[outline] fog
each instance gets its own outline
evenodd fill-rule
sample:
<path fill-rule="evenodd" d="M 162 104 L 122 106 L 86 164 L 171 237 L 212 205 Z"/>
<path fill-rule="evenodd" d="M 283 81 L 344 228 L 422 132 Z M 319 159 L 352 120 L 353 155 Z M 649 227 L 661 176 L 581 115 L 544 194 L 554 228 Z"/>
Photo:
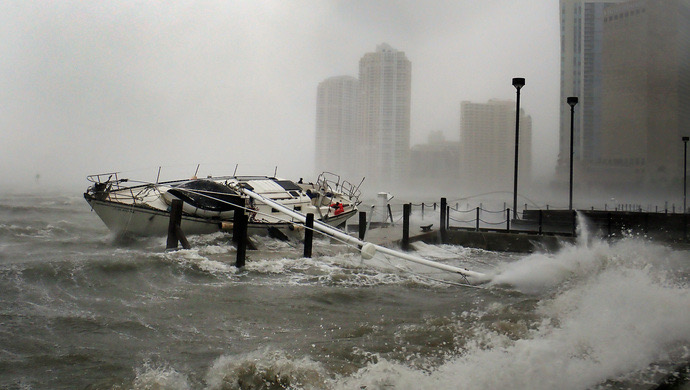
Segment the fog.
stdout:
<path fill-rule="evenodd" d="M 545 179 L 554 172 L 558 150 L 559 64 L 558 1 L 546 0 L 525 2 L 488 0 L 420 1 L 200 1 L 151 2 L 131 1 L 90 2 L 68 1 L 5 1 L 0 3 L 0 102 L 0 191 L 84 190 L 87 174 L 118 171 L 147 180 L 155 180 L 160 165 L 162 179 L 191 175 L 200 163 L 199 174 L 232 174 L 237 166 L 240 174 L 273 174 L 294 179 L 313 176 L 316 98 L 317 83 L 335 75 L 357 76 L 359 59 L 384 42 L 405 53 L 412 64 L 412 100 L 411 129 L 412 145 L 425 142 L 429 133 L 441 129 L 449 140 L 458 140 L 460 101 L 484 102 L 492 98 L 515 99 L 512 77 L 526 77 L 520 104 L 533 119 L 534 176 Z"/>

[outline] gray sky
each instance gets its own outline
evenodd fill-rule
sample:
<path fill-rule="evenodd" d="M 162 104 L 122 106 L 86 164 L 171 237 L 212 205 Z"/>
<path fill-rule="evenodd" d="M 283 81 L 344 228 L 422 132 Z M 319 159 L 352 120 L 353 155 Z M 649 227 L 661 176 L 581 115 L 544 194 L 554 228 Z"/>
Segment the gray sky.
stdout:
<path fill-rule="evenodd" d="M 357 76 L 359 59 L 383 41 L 404 52 L 412 64 L 412 144 L 424 143 L 429 132 L 442 129 L 450 140 L 458 139 L 460 101 L 483 102 L 491 98 L 515 99 L 512 77 L 526 77 L 526 85 L 522 91 L 522 107 L 532 116 L 536 175 L 552 173 L 557 155 L 559 91 L 559 51 L 558 0 L 352 1 L 159 1 L 3 0 L 0 5 L 0 192 L 49 188 L 84 190 L 86 174 L 124 170 L 128 176 L 155 181 L 157 166 L 163 166 L 161 180 L 189 176 L 200 163 L 200 174 L 231 174 L 238 163 L 240 174 L 271 174 L 277 165 L 279 177 L 311 177 L 313 170 L 316 87 L 320 81 L 335 75 Z"/>

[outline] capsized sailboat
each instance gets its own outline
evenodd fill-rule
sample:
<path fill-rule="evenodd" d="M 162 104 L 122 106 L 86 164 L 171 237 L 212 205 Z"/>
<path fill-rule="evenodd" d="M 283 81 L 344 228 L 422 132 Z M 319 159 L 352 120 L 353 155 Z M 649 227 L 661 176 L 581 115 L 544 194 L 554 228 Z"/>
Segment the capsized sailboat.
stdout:
<path fill-rule="evenodd" d="M 231 228 L 236 210 L 242 210 L 249 215 L 248 234 L 267 234 L 272 228 L 288 233 L 301 226 L 299 220 L 291 218 L 264 202 L 257 202 L 241 190 L 246 188 L 286 208 L 303 214 L 312 213 L 317 220 L 331 226 L 338 226 L 357 213 L 357 207 L 361 202 L 359 188 L 332 173 L 324 172 L 318 176 L 316 182 L 294 181 L 266 176 L 226 176 L 188 179 L 154 183 L 137 181 L 122 177 L 117 173 L 96 174 L 86 177 L 92 183 L 83 195 L 85 199 L 109 229 L 118 234 L 141 236 L 166 236 L 168 227 L 171 203 L 173 199 L 183 200 L 182 230 L 187 235 L 213 233 Z"/>

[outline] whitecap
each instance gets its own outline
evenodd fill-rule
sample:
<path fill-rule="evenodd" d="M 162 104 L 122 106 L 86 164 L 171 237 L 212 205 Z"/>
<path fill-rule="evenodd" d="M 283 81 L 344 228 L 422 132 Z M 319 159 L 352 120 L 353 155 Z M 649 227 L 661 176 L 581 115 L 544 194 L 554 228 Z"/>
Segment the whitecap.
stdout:
<path fill-rule="evenodd" d="M 324 389 L 327 376 L 327 372 L 321 364 L 306 357 L 296 358 L 281 350 L 264 349 L 236 355 L 224 355 L 217 359 L 209 370 L 206 376 L 206 382 L 209 389 L 283 388 L 300 389 Z"/>

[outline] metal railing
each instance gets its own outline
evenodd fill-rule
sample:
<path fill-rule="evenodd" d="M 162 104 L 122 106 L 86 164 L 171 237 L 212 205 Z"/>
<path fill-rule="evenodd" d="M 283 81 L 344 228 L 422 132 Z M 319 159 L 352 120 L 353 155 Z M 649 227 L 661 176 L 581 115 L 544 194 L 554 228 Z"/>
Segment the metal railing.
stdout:
<path fill-rule="evenodd" d="M 635 204 L 624 204 L 613 207 L 592 208 L 578 211 L 546 206 L 546 208 L 525 207 L 516 219 L 511 209 L 506 207 L 494 209 L 482 205 L 462 207 L 456 202 L 454 207 L 446 204 L 445 212 L 441 212 L 441 202 L 433 202 L 409 203 L 411 214 L 417 218 L 417 223 L 423 225 L 428 222 L 439 222 L 440 229 L 453 229 L 521 233 L 576 236 L 580 221 L 578 216 L 578 212 L 601 234 L 609 237 L 635 233 L 652 235 L 656 232 L 685 239 L 690 231 L 690 213 L 683 213 L 675 207 L 645 207 Z M 403 204 L 388 205 L 390 220 L 393 225 L 403 218 Z"/>

